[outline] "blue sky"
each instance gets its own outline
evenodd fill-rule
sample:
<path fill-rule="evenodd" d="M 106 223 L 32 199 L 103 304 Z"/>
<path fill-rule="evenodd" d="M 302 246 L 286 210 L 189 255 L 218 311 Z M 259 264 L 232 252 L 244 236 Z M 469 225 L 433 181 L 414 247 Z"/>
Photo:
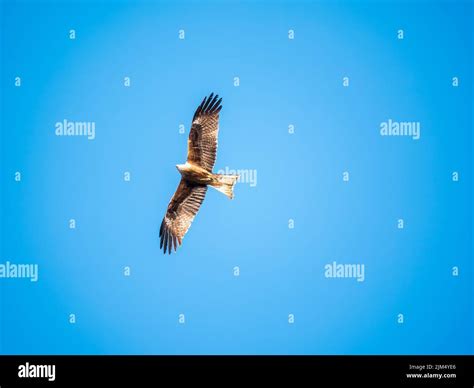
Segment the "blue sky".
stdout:
<path fill-rule="evenodd" d="M 1 7 L 1 262 L 38 264 L 39 280 L 1 278 L 0 352 L 10 354 L 473 354 L 472 226 L 472 4 L 465 2 L 251 2 L 23 2 L 3 1 Z M 223 96 L 216 170 L 227 168 L 257 171 L 257 184 L 237 183 L 233 202 L 211 189 L 178 253 L 165 257 L 159 250 L 158 229 L 180 177 L 174 165 L 185 162 L 188 130 L 195 108 L 210 91 Z M 95 138 L 55 136 L 55 124 L 64 120 L 95 123 Z M 420 140 L 404 136 L 380 136 L 380 124 L 389 120 L 420 124 Z M 364 264 L 365 280 L 325 277 L 325 264 Z M 124 86 L 124 77 L 130 77 L 130 87 Z M 124 181 L 124 172 L 130 172 L 130 182 Z"/>

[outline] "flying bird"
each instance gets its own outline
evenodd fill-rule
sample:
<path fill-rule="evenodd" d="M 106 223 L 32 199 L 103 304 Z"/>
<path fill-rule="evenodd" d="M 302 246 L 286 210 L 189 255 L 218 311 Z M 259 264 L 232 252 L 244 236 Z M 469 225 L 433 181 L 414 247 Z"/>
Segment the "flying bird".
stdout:
<path fill-rule="evenodd" d="M 177 247 L 181 245 L 183 239 L 195 217 L 205 197 L 208 185 L 213 187 L 231 199 L 234 197 L 233 188 L 240 175 L 213 174 L 212 170 L 215 163 L 217 150 L 219 125 L 219 114 L 222 108 L 221 103 L 222 99 L 212 93 L 204 98 L 194 114 L 188 140 L 188 151 L 186 163 L 175 165 L 181 175 L 181 179 L 177 189 L 170 201 L 167 210 L 160 227 L 160 249 L 170 254 L 172 250 L 176 251 Z"/>

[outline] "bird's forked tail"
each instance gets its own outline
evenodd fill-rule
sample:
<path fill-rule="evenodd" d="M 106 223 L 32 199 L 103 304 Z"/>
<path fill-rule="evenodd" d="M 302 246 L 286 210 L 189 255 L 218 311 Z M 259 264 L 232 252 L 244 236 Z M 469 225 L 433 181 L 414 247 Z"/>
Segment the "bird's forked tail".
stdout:
<path fill-rule="evenodd" d="M 239 175 L 231 175 L 217 174 L 213 174 L 213 181 L 210 185 L 227 196 L 229 199 L 233 199 L 234 195 L 233 190 L 235 184 L 239 178 Z"/>

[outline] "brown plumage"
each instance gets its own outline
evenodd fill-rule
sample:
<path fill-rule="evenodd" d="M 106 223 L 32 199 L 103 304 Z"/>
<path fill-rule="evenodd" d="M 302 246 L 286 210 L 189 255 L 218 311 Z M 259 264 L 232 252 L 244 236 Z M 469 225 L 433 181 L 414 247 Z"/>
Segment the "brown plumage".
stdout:
<path fill-rule="evenodd" d="M 222 100 L 212 94 L 203 100 L 194 114 L 188 141 L 188 151 L 187 162 L 183 165 L 176 166 L 181 175 L 180 183 L 168 206 L 167 211 L 160 228 L 160 248 L 169 253 L 172 249 L 176 250 L 178 246 L 182 244 L 182 240 L 192 223 L 205 197 L 208 184 L 233 199 L 233 187 L 239 175 L 224 175 L 211 173 L 216 159 L 219 124 L 219 113 L 222 107 L 220 104 Z"/>
<path fill-rule="evenodd" d="M 222 107 L 220 104 L 223 98 L 218 100 L 218 94 L 211 101 L 212 93 L 207 100 L 205 98 L 195 112 L 188 140 L 188 155 L 187 159 L 188 163 L 196 164 L 211 173 L 215 163 L 217 150 L 217 141 L 219 126 L 218 127 L 219 113 Z"/>

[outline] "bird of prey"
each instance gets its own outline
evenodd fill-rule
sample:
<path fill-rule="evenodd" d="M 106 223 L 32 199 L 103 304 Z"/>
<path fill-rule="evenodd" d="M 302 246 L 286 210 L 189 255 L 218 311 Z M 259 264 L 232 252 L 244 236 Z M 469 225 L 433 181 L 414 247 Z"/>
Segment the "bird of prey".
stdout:
<path fill-rule="evenodd" d="M 170 201 L 167 210 L 160 227 L 160 249 L 170 254 L 172 250 L 176 251 L 177 247 L 181 245 L 183 239 L 204 200 L 208 185 L 225 194 L 228 198 L 233 199 L 233 188 L 240 175 L 232 175 L 214 174 L 212 170 L 215 164 L 217 149 L 217 142 L 219 127 L 219 114 L 222 108 L 221 103 L 222 99 L 212 93 L 209 97 L 205 97 L 195 112 L 193 118 L 188 140 L 188 151 L 186 163 L 175 165 L 182 176 L 177 189 Z"/>

